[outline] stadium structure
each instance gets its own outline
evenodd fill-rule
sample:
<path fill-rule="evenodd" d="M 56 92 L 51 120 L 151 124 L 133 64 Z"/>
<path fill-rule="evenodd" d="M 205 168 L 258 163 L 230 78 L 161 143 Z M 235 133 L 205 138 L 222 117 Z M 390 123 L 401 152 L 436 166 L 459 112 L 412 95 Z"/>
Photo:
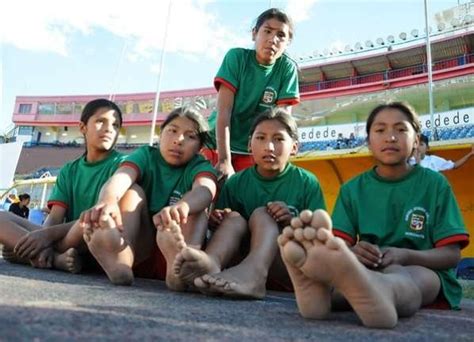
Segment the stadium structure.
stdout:
<path fill-rule="evenodd" d="M 474 3 L 470 2 L 437 14 L 436 23 L 430 34 L 431 44 L 434 111 L 430 116 L 426 33 L 418 30 L 347 46 L 343 50 L 333 49 L 296 58 L 300 68 L 300 80 L 301 104 L 292 110 L 299 123 L 300 152 L 293 162 L 316 174 L 321 183 L 329 209 L 332 210 L 340 185 L 357 174 L 371 167 L 373 162 L 365 145 L 365 120 L 371 109 L 381 102 L 392 100 L 409 102 L 421 116 L 423 130 L 431 139 L 432 152 L 445 158 L 455 160 L 466 154 L 474 141 Z M 78 129 L 78 122 L 82 108 L 89 100 L 109 95 L 96 94 L 76 96 L 17 96 L 13 114 L 16 135 L 26 137 L 27 143 L 21 155 L 16 174 L 29 173 L 40 168 L 56 167 L 83 153 L 83 139 Z M 126 151 L 149 142 L 155 93 L 117 94 L 114 99 L 124 112 L 124 124 L 119 136 L 118 147 Z M 195 104 L 207 116 L 216 105 L 216 93 L 214 88 L 161 92 L 157 121 L 158 126 L 172 109 L 185 104 Z M 470 161 L 464 167 L 444 173 L 453 187 L 469 231 L 474 237 L 474 162 Z M 463 256 L 474 256 L 474 243 L 463 251 Z M 154 135 L 160 135 L 158 127 Z M 354 139 L 348 140 L 352 132 Z"/>

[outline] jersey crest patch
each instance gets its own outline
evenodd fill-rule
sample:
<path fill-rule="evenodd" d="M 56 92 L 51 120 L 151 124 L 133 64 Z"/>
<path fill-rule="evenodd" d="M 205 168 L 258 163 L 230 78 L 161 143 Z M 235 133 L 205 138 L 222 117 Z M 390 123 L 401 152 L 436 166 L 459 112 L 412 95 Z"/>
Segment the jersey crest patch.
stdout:
<path fill-rule="evenodd" d="M 425 218 L 423 215 L 416 214 L 412 214 L 410 222 L 410 227 L 412 230 L 419 231 L 423 229 Z"/>
<path fill-rule="evenodd" d="M 419 207 L 415 207 L 408 211 L 408 212 L 405 218 L 406 222 L 407 222 L 410 229 L 410 230 L 418 232 L 422 231 L 426 226 L 429 215 L 425 208 Z"/>
<path fill-rule="evenodd" d="M 274 103 L 276 99 L 277 95 L 276 91 L 272 88 L 271 87 L 267 87 L 264 92 L 262 98 L 261 102 L 266 105 L 270 105 Z"/>

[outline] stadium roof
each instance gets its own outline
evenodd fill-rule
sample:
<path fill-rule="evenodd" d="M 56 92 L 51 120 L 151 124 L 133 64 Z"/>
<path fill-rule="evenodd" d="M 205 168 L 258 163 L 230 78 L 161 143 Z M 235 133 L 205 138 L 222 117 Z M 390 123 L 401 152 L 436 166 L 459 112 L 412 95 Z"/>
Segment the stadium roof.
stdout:
<path fill-rule="evenodd" d="M 352 59 L 346 57 L 343 61 L 331 62 L 328 63 L 302 67 L 301 72 L 300 83 L 305 84 L 320 81 L 339 79 L 354 76 L 367 75 L 393 69 L 401 69 L 412 66 L 426 63 L 426 45 L 423 43 L 397 50 L 390 50 L 390 47 L 383 48 L 383 52 L 369 56 L 356 56 Z M 442 61 L 462 55 L 472 53 L 474 49 L 474 32 L 469 32 L 453 37 L 449 37 L 432 43 L 432 58 L 433 62 Z"/>

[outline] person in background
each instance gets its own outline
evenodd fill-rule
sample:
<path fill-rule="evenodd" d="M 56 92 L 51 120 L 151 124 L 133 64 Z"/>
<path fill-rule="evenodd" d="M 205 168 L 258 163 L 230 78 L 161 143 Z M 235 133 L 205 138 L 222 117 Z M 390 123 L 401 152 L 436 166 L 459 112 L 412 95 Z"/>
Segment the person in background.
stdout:
<path fill-rule="evenodd" d="M 29 215 L 29 210 L 28 206 L 30 202 L 30 195 L 25 193 L 26 194 L 21 194 L 19 197 L 19 202 L 12 203 L 9 208 L 9 211 L 12 212 L 17 215 L 26 219 L 28 219 Z"/>
<path fill-rule="evenodd" d="M 438 156 L 425 154 L 429 151 L 429 137 L 421 133 L 420 138 L 420 143 L 415 155 L 410 161 L 411 164 L 418 164 L 424 167 L 429 168 L 437 172 L 450 170 L 458 168 L 465 164 L 474 154 L 474 143 L 472 146 L 471 151 L 456 161 L 447 160 Z"/>

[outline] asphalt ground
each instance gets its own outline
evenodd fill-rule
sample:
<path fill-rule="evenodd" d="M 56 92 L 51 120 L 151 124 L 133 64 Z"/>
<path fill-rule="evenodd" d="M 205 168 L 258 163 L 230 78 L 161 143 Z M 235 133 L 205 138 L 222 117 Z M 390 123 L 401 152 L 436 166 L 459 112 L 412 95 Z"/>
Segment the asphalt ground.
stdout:
<path fill-rule="evenodd" d="M 86 274 L 74 275 L 52 270 L 39 270 L 28 266 L 11 264 L 0 259 L 0 341 L 113 340 L 132 340 L 245 341 L 249 340 L 270 341 L 297 341 L 301 340 L 330 341 L 370 341 L 374 340 L 389 341 L 474 341 L 474 300 L 463 300 L 461 311 L 421 310 L 412 318 L 401 319 L 397 327 L 391 330 L 368 329 L 362 326 L 354 313 L 350 312 L 333 313 L 328 321 L 306 320 L 300 317 L 292 294 L 272 292 L 263 300 L 233 300 L 192 293 L 176 293 L 168 291 L 163 282 L 149 279 L 137 279 L 132 287 L 113 286 L 104 275 Z"/>

